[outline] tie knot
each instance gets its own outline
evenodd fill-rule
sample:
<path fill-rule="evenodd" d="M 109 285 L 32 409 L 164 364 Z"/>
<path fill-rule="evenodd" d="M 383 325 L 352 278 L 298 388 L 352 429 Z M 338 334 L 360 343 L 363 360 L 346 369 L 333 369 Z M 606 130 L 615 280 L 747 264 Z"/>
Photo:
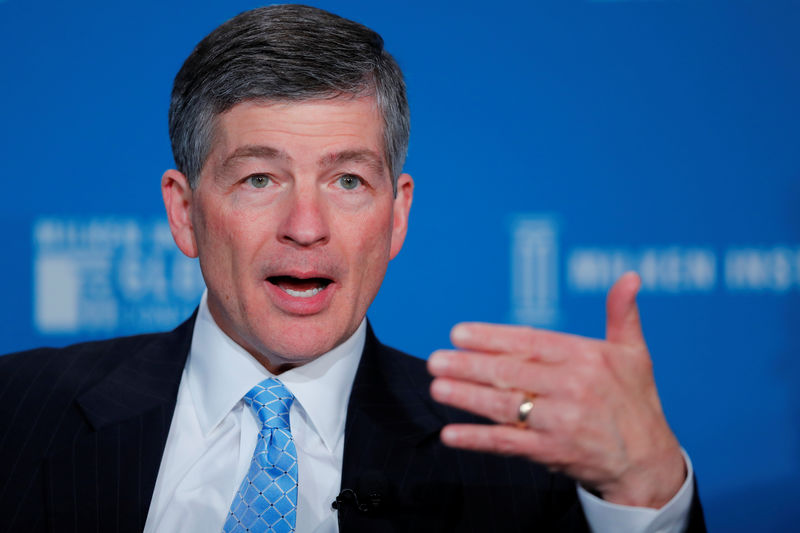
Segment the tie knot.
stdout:
<path fill-rule="evenodd" d="M 256 415 L 263 427 L 289 429 L 289 410 L 293 401 L 294 397 L 277 378 L 268 378 L 253 387 L 243 398 Z"/>

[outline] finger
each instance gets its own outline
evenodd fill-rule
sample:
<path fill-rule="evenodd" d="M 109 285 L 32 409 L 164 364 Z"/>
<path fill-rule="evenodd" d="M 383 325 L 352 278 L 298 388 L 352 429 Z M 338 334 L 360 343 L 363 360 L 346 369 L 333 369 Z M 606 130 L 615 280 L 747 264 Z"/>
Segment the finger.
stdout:
<path fill-rule="evenodd" d="M 521 355 L 492 355 L 467 351 L 439 350 L 432 354 L 428 360 L 429 373 L 437 377 L 446 377 L 489 385 L 499 389 L 517 389 L 542 394 L 549 394 L 553 383 L 557 381 L 553 375 L 555 371 L 553 366 L 540 363 Z"/>
<path fill-rule="evenodd" d="M 550 362 L 560 362 L 575 348 L 575 343 L 579 344 L 586 339 L 573 335 L 532 328 L 525 326 L 515 326 L 491 324 L 486 323 L 464 322 L 456 325 L 451 331 L 451 342 L 457 347 L 467 350 L 495 353 L 507 353 L 536 354 L 540 360 Z"/>
<path fill-rule="evenodd" d="M 486 425 L 453 424 L 444 427 L 441 433 L 441 441 L 448 446 L 469 450 L 493 453 L 504 455 L 517 455 L 524 456 L 546 464 L 552 462 L 550 450 L 554 448 L 551 436 L 534 431 L 506 426 Z"/>
<path fill-rule="evenodd" d="M 438 402 L 470 412 L 502 424 L 516 424 L 518 420 L 519 407 L 529 396 L 520 391 L 494 389 L 490 387 L 444 378 L 435 378 L 431 385 L 431 395 Z M 530 428 L 543 429 L 546 422 L 548 401 L 547 397 L 535 396 L 533 400 L 534 404 L 533 410 L 528 414 L 526 422 Z M 541 413 L 541 417 L 536 416 Z"/>
<path fill-rule="evenodd" d="M 500 390 L 480 385 L 444 378 L 436 378 L 431 385 L 431 396 L 438 402 L 471 412 L 499 423 L 513 423 L 517 421 L 518 406 L 524 401 L 525 395 L 520 391 Z"/>
<path fill-rule="evenodd" d="M 629 345 L 636 345 L 644 343 L 638 307 L 636 301 L 636 296 L 641 284 L 639 276 L 634 272 L 627 272 L 621 276 L 611 288 L 607 298 L 607 312 L 606 339 L 610 342 Z"/>

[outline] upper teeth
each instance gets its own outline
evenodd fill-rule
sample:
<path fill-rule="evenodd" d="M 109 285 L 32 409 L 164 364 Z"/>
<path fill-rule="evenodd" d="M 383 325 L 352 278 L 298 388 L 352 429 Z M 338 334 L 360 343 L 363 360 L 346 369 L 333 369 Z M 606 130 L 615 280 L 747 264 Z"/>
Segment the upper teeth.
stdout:
<path fill-rule="evenodd" d="M 319 293 L 323 289 L 320 287 L 314 288 L 302 291 L 290 289 L 291 288 L 283 288 L 284 291 L 290 295 L 296 297 L 304 298 L 308 298 L 313 296 Z"/>

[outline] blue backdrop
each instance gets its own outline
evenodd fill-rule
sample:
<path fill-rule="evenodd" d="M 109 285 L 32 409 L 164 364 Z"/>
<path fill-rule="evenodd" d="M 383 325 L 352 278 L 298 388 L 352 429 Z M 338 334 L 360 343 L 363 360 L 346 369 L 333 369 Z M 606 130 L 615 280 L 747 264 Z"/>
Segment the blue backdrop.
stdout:
<path fill-rule="evenodd" d="M 633 267 L 643 275 L 642 314 L 665 410 L 675 431 L 694 461 L 711 528 L 717 531 L 787 531 L 795 525 L 800 469 L 800 335 L 796 332 L 800 312 L 800 132 L 800 2 L 787 0 L 430 2 L 383 3 L 365 0 L 313 2 L 377 29 L 406 72 L 412 111 L 412 136 L 407 168 L 417 183 L 407 246 L 393 264 L 370 316 L 383 341 L 422 357 L 447 344 L 449 327 L 461 320 L 516 321 L 592 336 L 604 334 L 604 292 L 619 272 Z M 0 172 L 4 194 L 0 229 L 4 254 L 0 287 L 7 302 L 0 314 L 0 352 L 171 327 L 191 312 L 203 287 L 195 264 L 180 257 L 167 232 L 158 188 L 162 171 L 172 165 L 165 121 L 172 78 L 196 42 L 225 19 L 256 4 L 248 2 L 73 2 L 0 0 Z"/>

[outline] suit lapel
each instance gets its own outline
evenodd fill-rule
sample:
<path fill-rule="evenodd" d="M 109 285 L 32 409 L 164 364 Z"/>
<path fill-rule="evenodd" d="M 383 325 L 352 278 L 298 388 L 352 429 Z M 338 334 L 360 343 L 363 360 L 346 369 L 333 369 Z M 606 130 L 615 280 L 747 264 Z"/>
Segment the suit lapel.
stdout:
<path fill-rule="evenodd" d="M 55 451 L 45 462 L 45 476 L 48 481 L 46 499 L 53 524 L 74 524 L 73 531 L 141 531 L 144 526 L 170 425 L 182 372 L 190 347 L 195 315 L 169 334 L 141 338 L 140 343 L 133 341 L 124 345 L 126 353 L 108 354 L 125 360 L 100 381 L 77 398 L 76 403 L 85 420 L 84 426 L 76 431 L 72 443 Z"/>
<path fill-rule="evenodd" d="M 359 512 L 353 502 L 340 506 L 339 515 L 340 532 L 366 531 L 377 532 L 404 529 L 403 523 L 414 524 L 417 531 L 436 531 L 444 519 L 442 513 L 458 506 L 460 496 L 447 481 L 450 475 L 458 470 L 456 465 L 448 463 L 453 454 L 443 454 L 438 434 L 445 421 L 427 393 L 430 380 L 422 363 L 379 343 L 370 327 L 349 402 L 346 422 L 342 480 L 342 489 L 350 489 L 355 492 L 360 504 L 370 506 L 370 492 L 377 493 L 381 501 L 377 508 Z M 448 484 L 448 490 L 441 490 L 443 484 Z"/>

